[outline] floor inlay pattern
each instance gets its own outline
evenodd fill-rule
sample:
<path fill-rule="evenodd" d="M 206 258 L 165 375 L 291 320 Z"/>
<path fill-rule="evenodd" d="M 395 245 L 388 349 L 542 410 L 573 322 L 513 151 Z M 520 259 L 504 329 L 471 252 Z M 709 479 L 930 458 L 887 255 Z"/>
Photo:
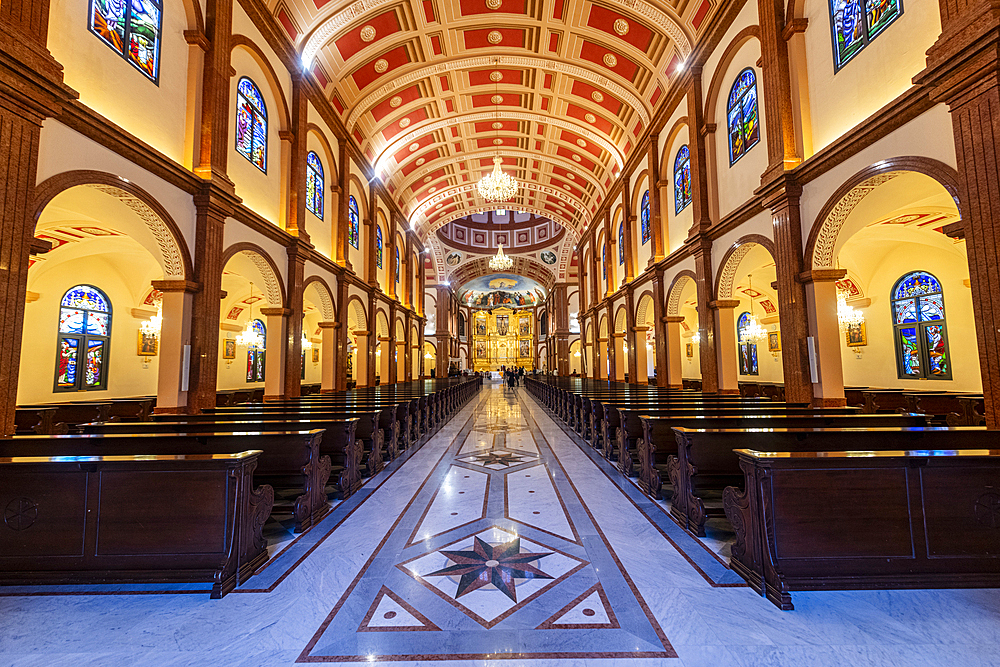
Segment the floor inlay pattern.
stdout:
<path fill-rule="evenodd" d="M 674 658 L 676 653 L 573 488 L 561 465 L 514 391 L 493 391 L 488 404 L 448 449 L 397 522 L 326 619 L 300 657 L 299 662 L 351 662 L 505 658 Z M 386 643 L 384 632 L 398 632 Z"/>

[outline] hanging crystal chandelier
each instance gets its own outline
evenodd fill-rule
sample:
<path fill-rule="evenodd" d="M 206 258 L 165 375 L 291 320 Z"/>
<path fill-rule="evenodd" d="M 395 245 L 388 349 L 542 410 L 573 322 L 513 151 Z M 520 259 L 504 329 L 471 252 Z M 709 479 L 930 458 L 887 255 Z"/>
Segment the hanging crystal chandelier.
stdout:
<path fill-rule="evenodd" d="M 751 293 L 751 308 L 747 324 L 741 329 L 740 334 L 741 339 L 747 342 L 760 343 L 767 338 L 767 333 L 765 329 L 761 327 L 753 313 L 754 298 L 752 295 L 752 278 L 748 275 L 749 285 L 749 289 Z"/>
<path fill-rule="evenodd" d="M 500 202 L 509 200 L 517 193 L 518 185 L 516 180 L 501 170 L 502 158 L 498 155 L 493 158 L 494 166 L 493 171 L 478 182 L 477 187 L 480 195 L 490 203 Z"/>
<path fill-rule="evenodd" d="M 845 332 L 850 328 L 859 326 L 865 321 L 864 314 L 860 311 L 848 305 L 846 301 L 846 295 L 838 290 L 837 303 L 838 320 L 841 331 Z"/>
<path fill-rule="evenodd" d="M 513 266 L 513 260 L 503 253 L 502 243 L 498 245 L 498 250 L 497 255 L 490 259 L 489 264 L 490 268 L 494 271 L 501 272 L 509 271 Z"/>
<path fill-rule="evenodd" d="M 515 179 L 501 170 L 502 159 L 498 153 L 493 159 L 494 167 L 491 173 L 481 179 L 477 185 L 478 192 L 487 202 L 494 203 L 506 201 L 515 196 L 518 190 L 518 184 Z M 498 93 L 498 82 L 495 86 L 495 93 L 492 99 L 495 106 L 495 115 L 496 119 L 493 125 L 497 132 L 494 143 L 499 145 L 498 129 L 502 126 L 499 120 L 499 111 L 498 106 L 501 99 Z M 499 66 L 499 57 L 495 63 Z M 499 77 L 495 81 L 499 81 Z"/>
<path fill-rule="evenodd" d="M 249 348 L 263 348 L 264 344 L 264 338 L 253 328 L 253 284 L 251 281 L 250 285 L 251 289 L 250 308 L 250 315 L 245 329 L 236 339 L 237 345 Z"/>
<path fill-rule="evenodd" d="M 308 350 L 312 348 L 313 344 L 307 337 L 305 333 L 302 333 L 302 339 L 301 348 L 304 350 Z"/>

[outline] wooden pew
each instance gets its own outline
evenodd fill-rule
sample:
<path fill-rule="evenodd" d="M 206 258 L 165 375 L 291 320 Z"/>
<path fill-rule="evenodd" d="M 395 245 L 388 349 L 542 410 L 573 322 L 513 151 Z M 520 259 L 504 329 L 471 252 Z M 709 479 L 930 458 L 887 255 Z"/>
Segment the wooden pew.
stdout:
<path fill-rule="evenodd" d="M 0 548 L 0 585 L 46 584 L 212 582 L 211 598 L 221 598 L 251 576 L 268 558 L 262 528 L 271 511 L 275 493 L 270 486 L 253 487 L 253 471 L 261 455 L 259 449 L 235 453 L 144 456 L 0 457 L 0 507 L 7 507 Z"/>
<path fill-rule="evenodd" d="M 624 475 L 633 476 L 638 474 L 644 457 L 648 460 L 647 470 L 651 470 L 655 459 L 658 464 L 665 464 L 665 455 L 674 453 L 674 439 L 669 420 L 653 422 L 650 436 L 645 437 L 642 416 L 663 418 L 675 416 L 704 418 L 728 416 L 732 417 L 774 415 L 800 416 L 829 415 L 851 415 L 861 413 L 859 408 L 830 408 L 820 409 L 769 402 L 724 402 L 716 403 L 664 405 L 654 407 L 633 405 L 614 406 L 619 416 L 619 426 L 615 433 L 616 465 Z M 659 488 L 659 483 L 647 478 L 644 483 L 651 488 Z M 643 440 L 643 449 L 640 453 L 639 440 Z"/>
<path fill-rule="evenodd" d="M 785 611 L 793 609 L 791 591 L 857 589 L 1000 587 L 997 508 L 1000 479 L 1000 449 L 951 449 L 967 438 L 946 432 L 927 433 L 918 444 L 935 446 L 934 450 L 862 451 L 836 451 L 824 448 L 842 443 L 844 438 L 823 437 L 810 444 L 823 445 L 824 451 L 760 451 L 737 449 L 735 457 L 744 474 L 744 490 L 728 486 L 723 495 L 725 511 L 737 534 L 731 550 L 731 567 L 757 592 Z"/>
<path fill-rule="evenodd" d="M 330 481 L 335 486 L 342 499 L 347 499 L 361 488 L 364 465 L 374 466 L 374 461 L 365 459 L 364 443 L 358 432 L 367 428 L 371 437 L 381 438 L 380 430 L 370 433 L 375 413 L 365 413 L 309 414 L 270 414 L 257 415 L 241 414 L 224 417 L 213 415 L 163 415 L 174 419 L 159 419 L 150 422 L 134 423 L 86 424 L 81 427 L 84 432 L 119 436 L 131 434 L 163 433 L 193 434 L 223 432 L 290 431 L 307 431 L 322 430 L 319 452 L 331 460 Z M 382 450 L 379 443 L 377 451 Z"/>
<path fill-rule="evenodd" d="M 78 424 L 100 421 L 104 422 L 112 420 L 111 410 L 113 405 L 109 402 L 83 402 L 79 403 L 58 403 L 34 406 L 26 406 L 30 408 L 55 408 L 55 412 L 52 418 L 55 423 L 66 423 L 71 433 Z"/>
<path fill-rule="evenodd" d="M 256 462 L 255 477 L 276 486 L 300 488 L 303 492 L 292 502 L 291 511 L 294 516 L 296 533 L 304 530 L 320 520 L 330 511 L 325 488 L 331 469 L 330 457 L 319 454 L 319 445 L 323 432 L 319 430 L 305 431 L 202 433 L 188 435 L 171 433 L 106 435 L 94 434 L 43 436 L 18 436 L 0 440 L 0 455 L 12 457 L 106 456 L 231 454 L 240 452 L 247 446 L 263 451 Z"/>
<path fill-rule="evenodd" d="M 68 433 L 68 424 L 56 421 L 56 407 L 17 407 L 15 413 L 15 428 L 17 434 L 38 434 L 51 435 Z"/>
<path fill-rule="evenodd" d="M 948 428 L 911 426 L 893 427 L 873 424 L 864 429 L 865 423 L 859 423 L 854 427 L 845 427 L 843 418 L 826 426 L 810 428 L 782 427 L 755 430 L 675 428 L 677 454 L 667 465 L 673 488 L 671 513 L 685 528 L 702 537 L 707 513 L 701 494 L 708 489 L 722 490 L 726 486 L 739 483 L 742 477 L 738 459 L 733 453 L 734 449 L 748 448 L 760 451 L 830 451 L 853 450 L 875 451 L 921 449 L 987 448 L 997 442 L 996 433 L 977 427 Z M 864 421 L 865 416 L 857 416 L 856 421 Z M 924 417 L 913 415 L 910 419 Z"/>
<path fill-rule="evenodd" d="M 974 426 L 985 425 L 986 421 L 985 416 L 985 404 L 983 396 L 971 395 L 958 397 L 959 408 L 958 412 L 947 415 L 946 422 L 948 426 Z"/>

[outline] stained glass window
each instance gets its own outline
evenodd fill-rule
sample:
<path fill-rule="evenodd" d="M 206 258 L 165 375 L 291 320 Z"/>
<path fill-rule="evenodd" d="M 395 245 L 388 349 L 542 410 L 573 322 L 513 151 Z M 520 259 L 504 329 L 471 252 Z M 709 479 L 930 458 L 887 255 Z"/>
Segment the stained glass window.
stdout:
<path fill-rule="evenodd" d="M 265 378 L 266 333 L 266 328 L 262 321 L 258 319 L 254 319 L 251 323 L 254 332 L 261 336 L 263 343 L 260 348 L 249 348 L 247 352 L 247 367 L 246 382 L 262 382 Z"/>
<path fill-rule="evenodd" d="M 948 353 L 944 303 L 942 286 L 936 277 L 926 271 L 915 271 L 902 276 L 894 287 L 891 295 L 894 332 L 898 372 L 900 378 L 918 378 L 951 379 L 950 357 Z"/>
<path fill-rule="evenodd" d="M 759 142 L 760 136 L 756 79 L 753 69 L 747 67 L 737 77 L 731 89 L 727 106 L 730 154 L 730 165 L 733 164 Z"/>
<path fill-rule="evenodd" d="M 744 312 L 739 317 L 737 323 L 737 333 L 740 374 L 745 375 L 759 375 L 759 370 L 757 352 L 757 344 L 745 339 L 746 335 L 746 329 L 749 325 L 750 321 L 750 313 Z"/>
<path fill-rule="evenodd" d="M 354 196 L 350 195 L 348 203 L 348 239 L 350 243 L 355 249 L 359 249 L 359 228 L 360 220 L 358 204 Z"/>
<path fill-rule="evenodd" d="M 602 269 L 603 279 L 607 281 L 607 272 L 606 245 L 602 247 Z"/>
<path fill-rule="evenodd" d="M 842 67 L 903 13 L 901 0 L 830 0 L 831 28 L 833 32 L 834 65 L 836 71 Z"/>
<path fill-rule="evenodd" d="M 160 0 L 90 0 L 89 25 L 90 30 L 109 46 L 152 81 L 158 84 L 160 45 L 162 30 L 162 12 Z"/>
<path fill-rule="evenodd" d="M 675 214 L 679 214 L 682 210 L 692 202 L 692 189 L 690 169 L 690 154 L 688 145 L 682 145 L 675 158 L 674 166 L 675 204 Z"/>
<path fill-rule="evenodd" d="M 624 264 L 625 260 L 625 222 L 623 221 L 619 226 L 618 235 L 619 257 L 619 263 L 620 265 Z"/>
<path fill-rule="evenodd" d="M 650 210 L 649 191 L 647 190 L 644 194 L 641 203 L 640 217 L 642 244 L 646 244 L 650 239 L 651 235 L 650 224 Z"/>
<path fill-rule="evenodd" d="M 58 330 L 55 391 L 81 391 L 107 389 L 107 360 L 111 331 L 111 305 L 106 295 L 95 287 L 88 285 L 77 285 L 66 291 L 60 303 Z"/>
<path fill-rule="evenodd" d="M 315 152 L 311 151 L 307 154 L 306 161 L 306 208 L 322 220 L 324 212 L 324 173 L 322 165 L 319 158 Z"/>
<path fill-rule="evenodd" d="M 383 237 L 381 228 L 376 225 L 376 262 L 377 268 L 381 269 L 383 266 Z"/>
<path fill-rule="evenodd" d="M 258 87 L 251 79 L 244 77 L 238 81 L 236 113 L 236 150 L 263 172 L 267 172 L 267 113 L 265 103 Z"/>
<path fill-rule="evenodd" d="M 395 282 L 399 284 L 401 271 L 400 268 L 400 256 L 399 249 L 398 246 L 395 250 Z"/>

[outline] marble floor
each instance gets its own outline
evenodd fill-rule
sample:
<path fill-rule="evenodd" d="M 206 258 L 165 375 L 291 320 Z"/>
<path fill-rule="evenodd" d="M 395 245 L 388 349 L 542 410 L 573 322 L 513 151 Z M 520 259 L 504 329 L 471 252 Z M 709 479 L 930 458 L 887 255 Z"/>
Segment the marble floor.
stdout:
<path fill-rule="evenodd" d="M 335 505 L 323 522 L 294 537 L 278 523 L 271 527 L 271 560 L 240 588 L 221 600 L 210 600 L 204 586 L 7 587 L 0 590 L 0 665 L 289 665 L 308 662 L 356 662 L 403 665 L 430 663 L 520 665 L 791 665 L 1000 666 L 1000 594 L 994 590 L 893 591 L 794 593 L 795 611 L 782 612 L 747 588 L 727 567 L 725 534 L 700 541 L 672 522 L 664 505 L 649 500 L 522 389 L 509 390 L 488 381 L 480 393 L 436 432 L 367 483 L 357 495 Z"/>

